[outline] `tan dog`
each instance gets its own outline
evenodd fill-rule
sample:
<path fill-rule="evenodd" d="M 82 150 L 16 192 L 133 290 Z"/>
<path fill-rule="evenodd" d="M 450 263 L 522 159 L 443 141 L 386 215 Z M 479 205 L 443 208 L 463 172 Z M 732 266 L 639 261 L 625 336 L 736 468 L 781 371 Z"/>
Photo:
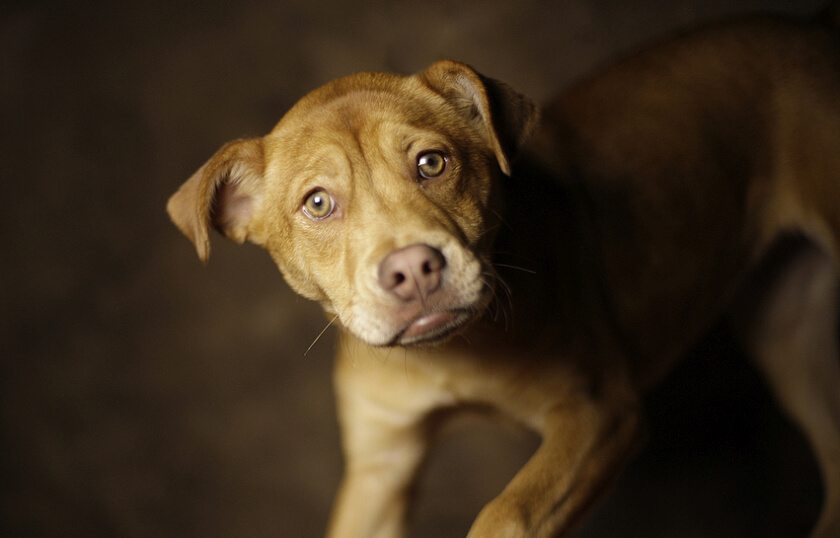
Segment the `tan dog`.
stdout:
<path fill-rule="evenodd" d="M 648 49 L 586 81 L 546 108 L 528 153 L 513 167 L 513 159 L 538 122 L 533 104 L 504 85 L 455 62 L 441 61 L 415 76 L 363 73 L 337 80 L 305 96 L 266 137 L 224 145 L 171 199 L 167 210 L 207 261 L 211 225 L 236 242 L 249 240 L 267 249 L 294 290 L 320 303 L 342 326 L 335 378 L 347 468 L 328 533 L 335 538 L 401 537 L 408 493 L 443 410 L 486 409 L 512 417 L 541 433 L 543 444 L 500 495 L 480 512 L 469 538 L 566 536 L 632 456 L 640 440 L 639 398 L 716 319 L 728 314 L 780 401 L 810 440 L 823 474 L 826 504 L 812 536 L 840 537 L 840 358 L 836 339 L 840 236 L 840 41 L 832 29 L 764 20 L 708 28 Z M 391 345 L 406 349 L 388 361 Z"/>

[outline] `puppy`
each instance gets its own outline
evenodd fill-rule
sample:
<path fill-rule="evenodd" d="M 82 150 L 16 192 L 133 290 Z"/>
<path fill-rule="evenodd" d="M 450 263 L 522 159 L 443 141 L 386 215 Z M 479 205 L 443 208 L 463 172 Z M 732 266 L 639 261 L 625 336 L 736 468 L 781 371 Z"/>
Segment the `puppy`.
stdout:
<path fill-rule="evenodd" d="M 487 409 L 513 418 L 542 434 L 542 445 L 506 487 L 476 518 L 468 538 L 567 536 L 640 445 L 642 426 L 639 399 L 713 322 L 727 315 L 782 405 L 810 440 L 825 483 L 825 505 L 811 536 L 840 537 L 840 356 L 836 336 L 840 239 L 840 41 L 833 28 L 765 19 L 708 27 L 641 51 L 578 85 L 539 112 L 526 97 L 458 62 L 440 61 L 414 76 L 364 72 L 334 81 L 299 100 L 267 136 L 227 143 L 174 194 L 167 205 L 172 219 L 207 261 L 211 226 L 236 242 L 252 241 L 267 250 L 294 291 L 321 304 L 340 329 L 335 379 L 346 469 L 327 534 L 337 538 L 402 536 L 409 492 L 439 419 L 461 409 Z M 404 349 L 400 360 L 387 360 L 393 345 Z"/>

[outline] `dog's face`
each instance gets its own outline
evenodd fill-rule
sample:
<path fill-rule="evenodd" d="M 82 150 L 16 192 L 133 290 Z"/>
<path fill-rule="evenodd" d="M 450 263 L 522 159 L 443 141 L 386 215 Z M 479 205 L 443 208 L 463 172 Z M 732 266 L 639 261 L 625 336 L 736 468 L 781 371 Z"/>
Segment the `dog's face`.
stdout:
<path fill-rule="evenodd" d="M 313 92 L 296 104 L 266 137 L 228 143 L 172 196 L 168 208 L 173 220 L 195 244 L 200 257 L 206 261 L 209 251 L 208 228 L 211 224 L 233 240 L 256 242 L 268 251 L 292 287 L 303 296 L 318 301 L 350 331 L 372 345 L 400 345 L 440 341 L 483 312 L 492 294 L 492 270 L 488 257 L 497 215 L 493 208 L 496 183 L 502 173 L 509 173 L 509 159 L 536 119 L 532 104 L 499 83 L 484 79 L 463 64 L 440 62 L 414 77 L 366 73 L 339 79 Z"/>

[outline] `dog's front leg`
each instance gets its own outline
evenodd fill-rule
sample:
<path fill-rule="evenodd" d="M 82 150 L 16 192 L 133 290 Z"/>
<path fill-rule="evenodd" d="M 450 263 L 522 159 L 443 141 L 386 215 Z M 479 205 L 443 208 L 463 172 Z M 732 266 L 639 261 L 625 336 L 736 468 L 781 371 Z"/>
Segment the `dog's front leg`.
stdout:
<path fill-rule="evenodd" d="M 359 428 L 361 432 L 347 432 L 348 425 L 344 423 L 345 473 L 336 499 L 327 534 L 328 538 L 398 538 L 404 535 L 405 514 L 411 485 L 426 450 L 425 442 L 416 427 L 390 428 L 380 424 L 354 425 L 350 429 Z"/>
<path fill-rule="evenodd" d="M 334 505 L 327 534 L 328 538 L 398 538 L 404 535 L 405 514 L 415 476 L 429 446 L 430 413 L 446 404 L 443 392 L 428 383 L 416 372 L 406 372 L 404 350 L 383 350 L 370 348 L 348 335 L 344 335 L 336 366 L 335 380 L 338 410 L 345 461 L 345 474 Z"/>
<path fill-rule="evenodd" d="M 586 398 L 564 403 L 550 410 L 544 417 L 541 427 L 543 440 L 538 450 L 496 499 L 484 507 L 469 532 L 468 538 L 553 538 L 568 535 L 585 512 L 612 482 L 621 468 L 634 453 L 641 437 L 641 423 L 635 399 L 631 398 L 624 402 L 601 395 L 596 401 Z"/>

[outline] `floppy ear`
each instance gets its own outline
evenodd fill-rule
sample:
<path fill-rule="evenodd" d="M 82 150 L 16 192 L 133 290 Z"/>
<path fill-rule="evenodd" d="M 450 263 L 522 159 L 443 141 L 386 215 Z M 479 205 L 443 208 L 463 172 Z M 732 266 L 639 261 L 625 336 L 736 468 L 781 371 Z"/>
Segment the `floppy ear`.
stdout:
<path fill-rule="evenodd" d="M 248 238 L 249 225 L 255 204 L 262 191 L 264 164 L 262 140 L 255 138 L 230 142 L 224 146 L 191 177 L 181 187 L 168 201 L 167 210 L 173 222 L 194 244 L 200 259 L 204 262 L 208 261 L 210 248 L 209 229 L 211 225 L 230 239 L 241 244 Z"/>
<path fill-rule="evenodd" d="M 487 140 L 494 152 L 504 174 L 510 175 L 510 164 L 537 123 L 539 116 L 538 109 L 530 99 L 516 92 L 506 84 L 483 76 L 465 64 L 444 59 L 433 64 L 418 75 L 428 86 L 451 102 L 462 114 Z"/>

